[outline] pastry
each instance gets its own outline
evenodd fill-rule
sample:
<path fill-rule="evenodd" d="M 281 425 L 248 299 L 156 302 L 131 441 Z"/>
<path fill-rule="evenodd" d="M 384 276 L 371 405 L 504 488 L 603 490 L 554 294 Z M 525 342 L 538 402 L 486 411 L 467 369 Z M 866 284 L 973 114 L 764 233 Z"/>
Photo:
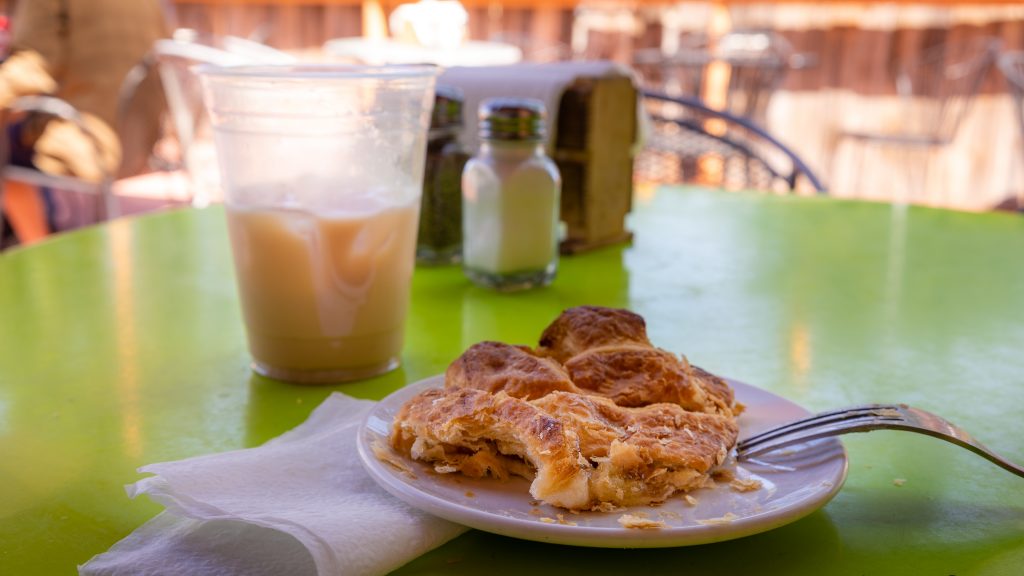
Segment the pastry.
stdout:
<path fill-rule="evenodd" d="M 643 318 L 629 311 L 589 306 L 567 309 L 543 332 L 538 349 L 486 341 L 468 348 L 446 371 L 444 389 L 425 391 L 407 402 L 395 417 L 390 442 L 399 453 L 431 464 L 436 472 L 505 479 L 514 474 L 533 480 L 529 491 L 536 499 L 571 510 L 596 509 L 662 502 L 674 493 L 704 486 L 735 443 L 738 432 L 734 417 L 740 411 L 727 382 L 648 342 Z"/>

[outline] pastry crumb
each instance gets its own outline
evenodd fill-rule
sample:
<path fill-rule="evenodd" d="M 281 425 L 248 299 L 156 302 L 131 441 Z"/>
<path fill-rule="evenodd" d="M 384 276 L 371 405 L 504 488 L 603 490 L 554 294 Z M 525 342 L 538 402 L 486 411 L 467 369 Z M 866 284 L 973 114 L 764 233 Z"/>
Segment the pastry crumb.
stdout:
<path fill-rule="evenodd" d="M 412 469 L 404 459 L 380 438 L 377 438 L 370 447 L 379 460 L 388 464 L 413 479 L 417 478 Z"/>
<path fill-rule="evenodd" d="M 894 478 L 892 482 L 894 486 L 901 487 L 908 481 L 906 479 L 902 478 Z"/>
<path fill-rule="evenodd" d="M 711 475 L 713 479 L 717 482 L 726 483 L 731 482 L 735 479 L 735 475 L 732 470 L 721 468 L 712 471 Z"/>
<path fill-rule="evenodd" d="M 568 521 L 565 519 L 564 514 L 557 514 L 556 516 L 558 523 L 562 525 L 573 526 L 577 526 L 577 522 Z"/>
<path fill-rule="evenodd" d="M 617 520 L 619 524 L 626 528 L 633 529 L 658 529 L 667 527 L 666 523 L 662 521 L 658 521 L 647 519 L 645 514 L 623 514 Z"/>
<path fill-rule="evenodd" d="M 704 525 L 710 525 L 727 524 L 732 522 L 739 517 L 730 511 L 724 515 L 720 517 L 714 518 L 710 518 L 702 520 L 698 520 L 697 522 Z"/>
<path fill-rule="evenodd" d="M 551 524 L 556 523 L 556 520 L 549 517 L 541 517 L 538 519 L 542 522 Z"/>
<path fill-rule="evenodd" d="M 475 493 L 471 491 L 467 491 L 463 494 L 468 498 L 475 498 Z"/>
<path fill-rule="evenodd" d="M 610 502 L 601 502 L 591 507 L 590 511 L 603 512 L 612 512 L 620 509 L 620 507 Z"/>
<path fill-rule="evenodd" d="M 689 494 L 684 494 L 683 498 L 687 504 L 691 506 L 696 506 L 698 503 L 698 499 L 693 496 Z"/>
<path fill-rule="evenodd" d="M 745 478 L 747 479 L 736 478 L 730 482 L 730 486 L 734 491 L 741 492 L 749 492 L 759 490 L 762 486 L 761 481 L 753 478 Z"/>
<path fill-rule="evenodd" d="M 529 513 L 531 515 L 536 516 L 540 516 L 542 512 L 537 508 L 532 508 Z"/>

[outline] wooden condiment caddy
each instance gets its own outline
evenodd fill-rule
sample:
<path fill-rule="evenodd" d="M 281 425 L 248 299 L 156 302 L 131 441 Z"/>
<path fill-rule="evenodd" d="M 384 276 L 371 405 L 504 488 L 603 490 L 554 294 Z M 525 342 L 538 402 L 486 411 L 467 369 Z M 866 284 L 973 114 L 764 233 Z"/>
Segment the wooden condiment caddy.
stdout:
<path fill-rule="evenodd" d="M 580 78 L 570 85 L 562 97 L 558 114 L 557 138 L 553 155 L 562 175 L 561 218 L 568 225 L 568 233 L 561 245 L 562 254 L 575 253 L 630 240 L 631 234 L 625 227 L 624 220 L 631 208 L 633 185 L 633 153 L 638 134 L 637 107 L 638 92 L 629 77 Z"/>

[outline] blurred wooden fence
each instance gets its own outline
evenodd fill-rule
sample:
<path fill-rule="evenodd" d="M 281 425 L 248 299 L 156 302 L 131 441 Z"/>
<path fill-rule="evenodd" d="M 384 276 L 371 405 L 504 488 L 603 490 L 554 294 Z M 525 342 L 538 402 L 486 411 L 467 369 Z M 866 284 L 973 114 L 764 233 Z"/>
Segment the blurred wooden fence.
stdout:
<path fill-rule="evenodd" d="M 839 114 L 852 105 L 862 111 L 885 108 L 893 95 L 892 72 L 929 47 L 949 40 L 988 37 L 1000 40 L 1004 50 L 1024 49 L 1024 3 L 999 0 L 985 3 L 932 0 L 929 5 L 906 2 L 850 2 L 831 0 L 813 3 L 740 1 L 696 2 L 662 2 L 647 0 L 462 0 L 470 15 L 468 35 L 477 40 L 502 40 L 519 45 L 528 59 L 604 58 L 631 64 L 636 50 L 654 48 L 670 49 L 685 38 L 730 28 L 772 28 L 790 41 L 796 51 L 813 55 L 816 66 L 790 72 L 770 105 L 768 127 L 807 158 L 829 180 L 834 194 L 859 195 L 891 187 L 891 174 L 880 176 L 877 184 L 850 184 L 855 181 L 843 167 L 830 166 L 826 149 Z M 250 37 L 287 50 L 314 52 L 328 39 L 363 35 L 371 26 L 383 33 L 387 15 L 401 0 L 163 0 L 177 25 L 217 34 Z M 1024 151 L 1015 126 L 1004 79 L 994 69 L 983 82 L 982 97 L 967 121 L 963 131 L 977 139 L 961 142 L 948 153 L 961 160 L 939 184 L 956 194 L 942 193 L 944 203 L 969 208 L 981 208 L 1024 190 Z M 11 1 L 0 0 L 0 8 L 10 9 Z"/>

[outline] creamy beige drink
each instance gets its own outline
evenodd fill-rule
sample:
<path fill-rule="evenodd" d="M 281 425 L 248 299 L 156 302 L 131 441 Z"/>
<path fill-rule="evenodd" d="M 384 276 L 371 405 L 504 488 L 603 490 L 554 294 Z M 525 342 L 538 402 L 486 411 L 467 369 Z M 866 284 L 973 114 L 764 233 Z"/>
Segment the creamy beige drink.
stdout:
<path fill-rule="evenodd" d="M 432 66 L 368 66 L 298 64 L 292 65 L 202 66 L 198 69 L 213 127 L 241 301 L 255 371 L 282 380 L 308 382 L 344 382 L 382 373 L 398 366 L 413 270 L 428 128 L 437 68 Z"/>
<path fill-rule="evenodd" d="M 228 223 L 250 348 L 258 371 L 278 379 L 313 381 L 338 381 L 376 374 L 396 366 L 401 347 L 415 253 L 419 200 L 398 205 L 366 196 L 334 213 L 315 215 L 302 210 L 227 207 Z"/>

